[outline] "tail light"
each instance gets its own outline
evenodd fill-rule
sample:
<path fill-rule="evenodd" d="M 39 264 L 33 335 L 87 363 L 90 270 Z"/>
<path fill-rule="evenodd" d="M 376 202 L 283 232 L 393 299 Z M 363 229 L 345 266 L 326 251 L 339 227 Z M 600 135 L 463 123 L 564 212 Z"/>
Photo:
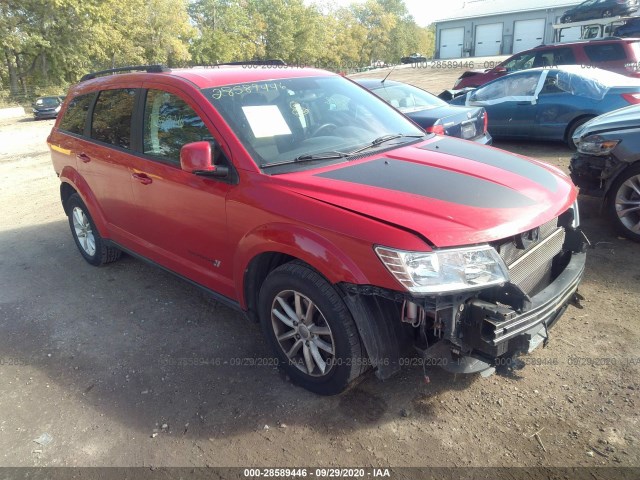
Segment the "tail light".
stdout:
<path fill-rule="evenodd" d="M 622 96 L 628 103 L 633 104 L 640 104 L 640 93 L 624 93 L 626 94 L 622 94 Z"/>
<path fill-rule="evenodd" d="M 444 135 L 445 134 L 445 130 L 443 126 L 441 125 L 433 125 L 433 126 L 426 128 L 426 132 L 440 135 Z"/>
<path fill-rule="evenodd" d="M 484 117 L 484 127 L 483 133 L 486 133 L 488 129 L 488 114 L 485 110 Z"/>

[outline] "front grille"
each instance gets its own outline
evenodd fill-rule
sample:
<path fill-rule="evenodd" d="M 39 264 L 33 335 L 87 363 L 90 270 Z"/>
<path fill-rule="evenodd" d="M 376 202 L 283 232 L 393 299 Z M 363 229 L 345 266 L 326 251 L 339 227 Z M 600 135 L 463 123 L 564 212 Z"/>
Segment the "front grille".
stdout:
<path fill-rule="evenodd" d="M 539 239 L 529 245 L 524 249 L 518 249 L 514 240 L 501 244 L 498 250 L 508 268 L 511 282 L 519 287 L 527 294 L 534 294 L 542 288 L 551 282 L 551 270 L 553 258 L 561 252 L 565 237 L 565 230 L 558 227 L 558 219 L 556 218 L 540 226 Z"/>

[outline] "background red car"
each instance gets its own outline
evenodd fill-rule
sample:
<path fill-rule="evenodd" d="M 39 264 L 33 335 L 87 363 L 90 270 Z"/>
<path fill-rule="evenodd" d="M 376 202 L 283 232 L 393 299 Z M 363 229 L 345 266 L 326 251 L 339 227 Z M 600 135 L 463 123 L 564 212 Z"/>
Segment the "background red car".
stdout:
<path fill-rule="evenodd" d="M 543 45 L 514 55 L 492 68 L 483 70 L 470 70 L 463 73 L 454 84 L 454 89 L 460 89 L 468 87 L 477 87 L 510 73 L 531 68 L 542 67 L 551 67 L 561 65 L 580 65 L 586 68 L 599 68 L 630 76 L 640 77 L 640 39 L 606 39 L 602 40 L 583 41 L 559 44 Z"/>

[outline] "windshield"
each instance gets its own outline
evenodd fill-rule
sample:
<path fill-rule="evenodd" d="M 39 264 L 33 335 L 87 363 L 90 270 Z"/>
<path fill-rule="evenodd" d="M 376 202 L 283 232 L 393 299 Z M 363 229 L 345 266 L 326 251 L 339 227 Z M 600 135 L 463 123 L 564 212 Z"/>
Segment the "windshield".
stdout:
<path fill-rule="evenodd" d="M 59 105 L 60 103 L 57 97 L 44 97 L 42 98 L 38 98 L 35 103 L 36 106 L 47 107 L 55 107 Z"/>
<path fill-rule="evenodd" d="M 535 98 L 536 92 L 542 71 L 540 70 L 533 70 L 526 72 L 518 73 L 506 76 L 489 83 L 474 91 L 469 96 L 469 101 L 475 104 L 486 105 L 500 103 L 510 101 L 515 101 Z"/>
<path fill-rule="evenodd" d="M 446 102 L 425 91 L 410 85 L 385 85 L 381 87 L 373 89 L 374 93 L 381 97 L 390 104 L 397 108 L 403 113 L 407 113 L 449 105 Z"/>
<path fill-rule="evenodd" d="M 203 93 L 221 114 L 260 167 L 266 167 L 316 155 L 319 160 L 346 156 L 386 135 L 423 136 L 424 132 L 380 99 L 349 81 L 338 76 L 285 79 L 233 85 L 204 89 Z M 389 138 L 392 142 L 379 142 L 380 149 L 412 140 L 405 138 Z"/>

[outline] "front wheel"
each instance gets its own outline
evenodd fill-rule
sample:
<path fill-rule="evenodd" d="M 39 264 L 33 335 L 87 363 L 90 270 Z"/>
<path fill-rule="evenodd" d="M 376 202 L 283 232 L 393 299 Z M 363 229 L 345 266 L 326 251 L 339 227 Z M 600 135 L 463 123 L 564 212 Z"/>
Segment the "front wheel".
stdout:
<path fill-rule="evenodd" d="M 640 242 L 640 163 L 622 172 L 614 182 L 611 187 L 609 194 L 607 211 L 609 217 L 619 234 L 632 240 Z"/>
<path fill-rule="evenodd" d="M 121 251 L 115 248 L 106 246 L 102 238 L 97 230 L 85 204 L 77 193 L 73 193 L 66 202 L 66 209 L 71 230 L 75 243 L 85 260 L 92 265 L 99 266 L 117 260 L 121 255 Z"/>
<path fill-rule="evenodd" d="M 313 392 L 324 395 L 333 395 L 343 392 L 366 368 L 364 351 L 352 316 L 338 293 L 326 280 L 310 267 L 298 262 L 291 262 L 278 267 L 269 274 L 262 286 L 259 298 L 259 315 L 264 333 L 278 359 L 279 363 L 294 382 Z"/>
<path fill-rule="evenodd" d="M 608 9 L 602 12 L 602 18 L 609 18 L 613 16 L 613 14 L 612 10 Z"/>

